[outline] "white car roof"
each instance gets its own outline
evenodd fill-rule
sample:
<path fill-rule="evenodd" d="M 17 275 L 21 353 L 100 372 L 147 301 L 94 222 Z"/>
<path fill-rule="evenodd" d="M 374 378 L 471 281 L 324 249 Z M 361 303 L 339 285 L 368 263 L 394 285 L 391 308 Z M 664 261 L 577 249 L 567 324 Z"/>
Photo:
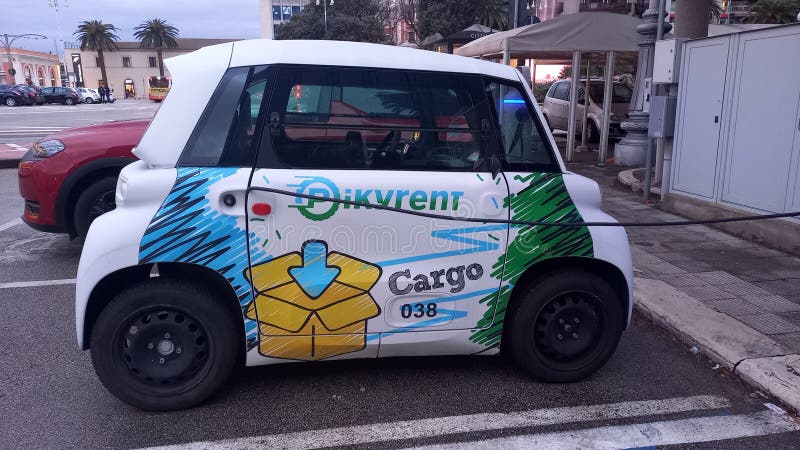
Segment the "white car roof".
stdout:
<path fill-rule="evenodd" d="M 144 135 L 134 150 L 135 155 L 152 167 L 174 167 L 189 137 L 225 71 L 230 67 L 278 64 L 300 64 L 363 67 L 480 74 L 518 81 L 517 71 L 512 67 L 476 59 L 429 51 L 386 45 L 338 41 L 276 40 L 257 39 L 240 41 L 204 47 L 194 52 L 164 60 L 174 81 L 170 91 Z"/>

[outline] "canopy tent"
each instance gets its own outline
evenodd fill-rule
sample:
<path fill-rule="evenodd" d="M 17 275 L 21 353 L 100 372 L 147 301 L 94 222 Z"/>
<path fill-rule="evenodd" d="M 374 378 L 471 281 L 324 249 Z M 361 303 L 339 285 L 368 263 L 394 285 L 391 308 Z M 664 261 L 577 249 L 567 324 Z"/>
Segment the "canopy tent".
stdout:
<path fill-rule="evenodd" d="M 503 58 L 503 63 L 508 64 L 511 58 L 544 60 L 550 63 L 572 60 L 573 74 L 580 74 L 581 52 L 607 52 L 603 112 L 600 147 L 598 158 L 602 164 L 606 161 L 610 116 L 611 80 L 617 52 L 638 52 L 641 37 L 636 28 L 643 23 L 641 19 L 621 14 L 602 12 L 586 12 L 561 16 L 539 23 L 485 36 L 469 43 L 455 50 L 455 54 L 462 56 L 488 58 Z M 578 76 L 573 76 L 570 97 L 567 142 L 567 160 L 571 162 L 575 149 L 575 121 L 578 99 Z M 586 135 L 586 121 L 584 113 L 582 140 Z"/>
<path fill-rule="evenodd" d="M 469 27 L 445 37 L 440 33 L 436 33 L 428 37 L 421 42 L 421 47 L 427 50 L 431 50 L 449 53 L 453 53 L 454 50 L 469 42 L 492 33 L 499 31 L 479 24 L 474 24 Z"/>
<path fill-rule="evenodd" d="M 532 58 L 549 60 L 566 59 L 570 59 L 568 55 L 575 51 L 588 52 L 636 52 L 641 38 L 635 27 L 643 23 L 641 19 L 621 14 L 602 12 L 586 12 L 561 16 L 543 22 L 485 36 L 456 49 L 455 54 L 463 56 L 482 57 L 501 56 L 507 50 L 512 58 Z"/>

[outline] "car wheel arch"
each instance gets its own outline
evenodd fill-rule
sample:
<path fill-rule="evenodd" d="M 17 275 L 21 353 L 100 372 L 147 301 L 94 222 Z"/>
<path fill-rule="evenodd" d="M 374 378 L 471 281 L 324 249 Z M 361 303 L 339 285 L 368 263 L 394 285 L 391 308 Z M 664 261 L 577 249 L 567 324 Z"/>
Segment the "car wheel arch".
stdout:
<path fill-rule="evenodd" d="M 189 263 L 162 262 L 136 265 L 123 268 L 108 274 L 95 285 L 88 299 L 83 319 L 83 339 L 80 345 L 83 350 L 87 350 L 90 346 L 92 330 L 96 321 L 107 304 L 121 292 L 128 288 L 153 277 L 153 267 L 157 267 L 157 276 L 166 279 L 199 284 L 209 289 L 214 295 L 215 300 L 220 301 L 239 316 L 243 316 L 242 309 L 239 305 L 239 300 L 233 287 L 227 279 L 217 271 L 201 265 Z M 238 332 L 242 340 L 242 359 L 246 350 L 245 339 L 244 320 L 238 322 L 239 326 Z"/>
<path fill-rule="evenodd" d="M 57 194 L 55 205 L 56 224 L 68 232 L 71 238 L 77 237 L 75 226 L 73 219 L 75 203 L 82 192 L 93 183 L 105 177 L 112 176 L 117 177 L 124 166 L 137 160 L 132 158 L 118 157 L 96 159 L 80 166 L 65 179 Z"/>
<path fill-rule="evenodd" d="M 513 319 L 515 310 L 526 289 L 549 275 L 565 269 L 582 269 L 597 274 L 609 283 L 620 299 L 625 316 L 624 323 L 629 324 L 628 314 L 630 297 L 627 281 L 622 271 L 616 266 L 609 262 L 595 258 L 585 257 L 564 256 L 549 258 L 539 262 L 526 269 L 515 284 L 512 290 L 503 320 L 503 336 L 501 340 L 501 350 L 502 351 L 502 341 L 507 338 L 506 334 L 511 329 L 510 324 Z"/>

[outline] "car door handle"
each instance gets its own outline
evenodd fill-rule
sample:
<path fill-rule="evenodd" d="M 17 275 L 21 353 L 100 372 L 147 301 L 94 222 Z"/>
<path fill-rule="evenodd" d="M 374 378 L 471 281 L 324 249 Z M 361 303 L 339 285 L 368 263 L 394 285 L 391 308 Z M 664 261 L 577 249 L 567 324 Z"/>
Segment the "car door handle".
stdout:
<path fill-rule="evenodd" d="M 720 116 L 716 115 L 714 117 L 714 122 L 715 124 L 719 122 L 719 117 Z"/>

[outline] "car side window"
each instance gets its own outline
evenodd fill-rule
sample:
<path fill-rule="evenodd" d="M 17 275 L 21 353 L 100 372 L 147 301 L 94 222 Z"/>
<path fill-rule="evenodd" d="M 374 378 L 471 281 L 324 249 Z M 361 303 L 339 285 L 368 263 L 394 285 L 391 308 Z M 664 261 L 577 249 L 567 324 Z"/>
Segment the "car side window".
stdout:
<path fill-rule="evenodd" d="M 492 140 L 481 136 L 482 123 L 491 123 L 491 114 L 480 77 L 471 75 L 407 71 L 391 71 L 378 69 L 300 67 L 281 67 L 270 106 L 271 146 L 276 158 L 270 163 L 295 168 L 462 171 L 471 171 Z"/>
<path fill-rule="evenodd" d="M 501 154 L 505 171 L 514 171 L 531 172 L 535 171 L 556 172 L 560 171 L 544 129 L 530 104 L 517 85 L 498 81 L 490 81 L 486 87 L 492 99 L 497 118 L 503 144 Z"/>
<path fill-rule="evenodd" d="M 242 67 L 229 69 L 223 77 L 198 123 L 188 141 L 179 161 L 178 166 L 199 167 L 239 167 L 252 166 L 255 156 L 259 138 L 258 126 L 268 81 L 268 71 L 266 66 L 252 68 Z"/>
<path fill-rule="evenodd" d="M 556 86 L 553 96 L 554 97 L 560 100 L 564 100 L 568 97 L 566 93 L 569 86 L 568 83 L 562 82 L 558 82 Z"/>

